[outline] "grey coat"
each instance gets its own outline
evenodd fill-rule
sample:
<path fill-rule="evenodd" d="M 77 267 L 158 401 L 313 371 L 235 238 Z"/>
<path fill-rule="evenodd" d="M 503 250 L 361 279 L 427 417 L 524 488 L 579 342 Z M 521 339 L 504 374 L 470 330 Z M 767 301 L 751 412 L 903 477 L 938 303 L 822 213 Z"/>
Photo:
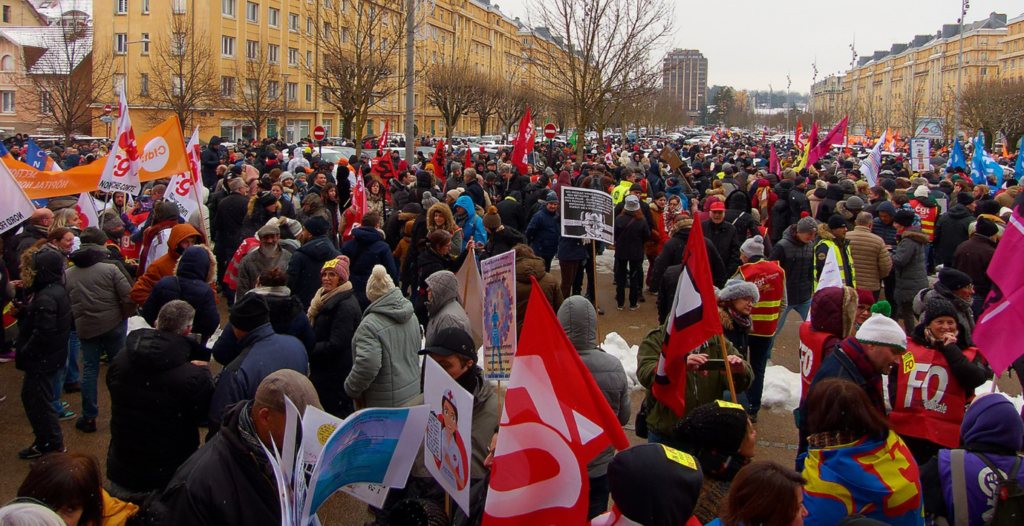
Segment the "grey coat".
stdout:
<path fill-rule="evenodd" d="M 564 301 L 558 311 L 558 318 L 570 341 L 577 350 L 584 364 L 591 373 L 613 411 L 618 417 L 621 425 L 626 425 L 631 415 L 631 405 L 627 378 L 620 360 L 597 347 L 597 314 L 591 303 L 582 296 L 572 296 Z M 614 454 L 614 447 L 609 447 L 592 460 L 588 465 L 588 477 L 593 478 L 605 475 Z"/>
<path fill-rule="evenodd" d="M 438 271 L 426 278 L 426 282 L 431 292 L 432 297 L 428 305 L 428 321 L 425 331 L 425 345 L 428 347 L 432 345 L 437 334 L 445 328 L 456 327 L 462 329 L 472 336 L 472 329 L 470 321 L 461 303 L 458 292 L 458 282 L 456 277 L 451 271 Z"/>
<path fill-rule="evenodd" d="M 922 232 L 920 225 L 915 225 L 905 230 L 892 254 L 892 261 L 896 274 L 895 300 L 899 303 L 912 302 L 917 293 L 929 286 L 925 261 L 925 248 L 928 242 L 928 236 Z"/>
<path fill-rule="evenodd" d="M 266 269 L 277 267 L 286 273 L 292 253 L 278 246 L 275 256 L 267 259 L 258 247 L 246 254 L 240 261 L 238 270 L 236 295 L 239 299 L 247 292 L 256 286 L 257 277 Z"/>
<path fill-rule="evenodd" d="M 353 338 L 354 363 L 344 385 L 346 393 L 353 399 L 363 398 L 366 407 L 400 407 L 405 405 L 420 392 L 420 372 L 418 352 L 420 348 L 420 336 L 418 323 L 411 303 L 403 297 L 399 289 L 393 288 L 367 308 Z"/>
<path fill-rule="evenodd" d="M 72 254 L 71 259 L 75 264 L 66 270 L 66 287 L 70 297 L 72 310 L 79 339 L 88 339 L 97 337 L 111 331 L 134 313 L 137 307 L 130 297 L 132 285 L 116 265 L 107 262 L 108 250 L 102 246 L 87 244 Z"/>

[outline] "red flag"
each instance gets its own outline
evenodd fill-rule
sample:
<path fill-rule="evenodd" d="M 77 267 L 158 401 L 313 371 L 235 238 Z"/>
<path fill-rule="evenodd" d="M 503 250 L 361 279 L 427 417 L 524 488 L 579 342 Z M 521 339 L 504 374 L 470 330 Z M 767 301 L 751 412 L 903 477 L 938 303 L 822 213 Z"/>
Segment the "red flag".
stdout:
<path fill-rule="evenodd" d="M 985 308 L 978 321 L 972 337 L 979 350 L 984 356 L 995 373 L 999 375 L 1014 361 L 1024 353 L 1024 347 L 1020 346 L 1017 333 L 1021 321 L 1024 317 L 1024 276 L 1020 271 L 1007 270 L 1016 268 L 1020 255 L 1024 250 L 1024 220 L 1019 207 L 1014 209 L 1011 217 L 988 268 L 988 274 L 993 283 L 993 287 L 985 303 Z"/>
<path fill-rule="evenodd" d="M 808 140 L 810 144 L 810 148 L 812 149 L 816 147 L 818 143 L 819 127 L 817 122 L 812 122 Z"/>
<path fill-rule="evenodd" d="M 526 314 L 525 323 L 513 362 L 490 479 L 483 522 L 484 526 L 539 525 L 585 525 L 589 503 L 589 487 L 586 464 L 611 444 L 620 450 L 628 448 L 629 443 L 618 421 L 590 373 L 571 344 L 535 279 L 531 277 L 532 289 Z"/>
<path fill-rule="evenodd" d="M 775 145 L 772 143 L 770 151 L 770 162 L 769 173 L 772 173 L 778 175 L 781 173 L 781 164 L 776 152 Z"/>
<path fill-rule="evenodd" d="M 521 175 L 525 175 L 527 171 L 527 161 L 529 154 L 533 151 L 535 140 L 535 131 L 532 121 L 529 106 L 519 124 L 519 129 L 517 138 L 513 145 L 512 162 L 514 166 L 518 169 Z"/>
<path fill-rule="evenodd" d="M 473 167 L 472 166 L 472 153 L 471 148 L 467 147 L 466 151 L 466 155 L 464 165 L 464 169 Z"/>
<path fill-rule="evenodd" d="M 378 146 L 377 157 L 382 156 L 385 148 L 387 148 L 388 140 L 388 121 L 385 121 L 381 136 L 378 142 Z"/>
<path fill-rule="evenodd" d="M 445 180 L 445 158 L 446 146 L 443 139 L 439 141 L 431 160 L 431 162 L 435 168 L 434 174 L 441 182 L 441 186 L 443 187 Z"/>
<path fill-rule="evenodd" d="M 373 168 L 373 172 L 377 174 L 382 181 L 387 181 L 393 178 L 397 178 L 397 172 L 394 165 L 392 157 L 386 151 L 383 156 L 375 158 L 372 163 Z"/>
<path fill-rule="evenodd" d="M 802 122 L 798 119 L 794 141 L 794 143 L 797 149 L 802 150 L 804 145 L 802 138 Z"/>
<path fill-rule="evenodd" d="M 671 409 L 680 417 L 684 414 L 687 366 L 686 361 L 687 353 L 699 347 L 712 337 L 723 334 L 705 242 L 700 222 L 695 220 L 692 226 L 682 260 L 682 269 L 665 331 L 665 336 L 652 391 L 656 399 Z"/>
<path fill-rule="evenodd" d="M 804 166 L 809 166 L 825 155 L 831 148 L 833 144 L 841 144 L 845 142 L 846 132 L 848 117 L 844 117 L 824 138 L 809 150 L 807 160 Z"/>

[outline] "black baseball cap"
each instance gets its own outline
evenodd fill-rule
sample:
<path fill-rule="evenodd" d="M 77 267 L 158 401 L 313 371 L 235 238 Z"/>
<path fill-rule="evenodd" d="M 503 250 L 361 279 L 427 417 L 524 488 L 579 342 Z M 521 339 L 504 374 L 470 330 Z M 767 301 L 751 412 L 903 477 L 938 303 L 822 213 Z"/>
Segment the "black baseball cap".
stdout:
<path fill-rule="evenodd" d="M 442 356 L 449 356 L 455 354 L 459 354 L 467 357 L 471 359 L 475 362 L 479 362 L 476 350 L 476 346 L 471 336 L 465 331 L 456 327 L 449 327 L 441 330 L 435 337 L 432 345 L 420 351 L 420 354 L 436 354 Z"/>

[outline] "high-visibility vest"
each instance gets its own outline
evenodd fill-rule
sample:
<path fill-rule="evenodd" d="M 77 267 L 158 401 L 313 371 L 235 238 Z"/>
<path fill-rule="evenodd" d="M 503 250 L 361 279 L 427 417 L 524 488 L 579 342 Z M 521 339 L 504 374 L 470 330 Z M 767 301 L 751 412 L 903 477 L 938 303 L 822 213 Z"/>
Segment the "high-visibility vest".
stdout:
<path fill-rule="evenodd" d="M 927 207 L 922 205 L 919 199 L 909 200 L 909 204 L 921 219 L 922 231 L 929 236 L 929 242 L 934 241 L 934 229 L 938 214 L 938 207 Z"/>
<path fill-rule="evenodd" d="M 897 372 L 897 390 L 894 406 L 889 418 L 894 430 L 899 434 L 927 440 L 947 448 L 959 447 L 960 427 L 964 417 L 967 395 L 949 369 L 948 364 L 941 352 L 926 347 L 911 340 Z M 973 360 L 977 352 L 977 348 L 969 348 L 963 352 L 967 360 Z"/>
<path fill-rule="evenodd" d="M 785 272 L 776 262 L 764 260 L 758 262 L 741 265 L 739 269 L 745 281 L 752 283 L 758 287 L 759 300 L 751 312 L 752 326 L 749 334 L 753 336 L 770 337 L 775 334 L 781 313 L 781 303 L 785 290 Z"/>
<path fill-rule="evenodd" d="M 822 239 L 815 246 L 814 253 L 816 258 L 823 258 L 824 254 L 818 254 L 817 247 L 822 244 L 828 246 L 835 254 L 837 264 L 845 286 L 856 288 L 855 273 L 852 256 L 849 250 L 849 246 L 845 244 L 842 248 L 832 240 Z M 815 290 L 817 290 L 818 282 L 817 260 L 814 264 L 814 276 L 813 285 Z M 849 267 L 843 263 L 845 254 L 845 261 L 849 263 Z"/>
<path fill-rule="evenodd" d="M 628 183 L 628 181 L 624 181 L 617 186 L 612 190 L 611 194 L 613 198 L 613 203 L 616 205 L 623 201 L 626 195 L 628 195 L 632 183 Z"/>
<path fill-rule="evenodd" d="M 833 335 L 827 332 L 817 331 L 812 328 L 810 321 L 804 321 L 799 328 L 800 369 L 802 388 L 801 401 L 805 400 L 815 373 L 826 356 L 824 346 L 827 339 Z"/>

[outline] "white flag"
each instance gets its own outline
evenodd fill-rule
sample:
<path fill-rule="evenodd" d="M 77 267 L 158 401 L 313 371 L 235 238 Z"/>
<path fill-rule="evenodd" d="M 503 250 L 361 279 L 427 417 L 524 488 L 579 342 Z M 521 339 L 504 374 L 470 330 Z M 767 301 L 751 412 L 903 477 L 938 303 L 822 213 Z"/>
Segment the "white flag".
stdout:
<path fill-rule="evenodd" d="M 0 233 L 10 230 L 29 218 L 34 212 L 36 208 L 26 195 L 5 164 L 0 161 Z"/>
<path fill-rule="evenodd" d="M 887 132 L 883 132 L 877 143 L 869 154 L 860 165 L 860 171 L 867 179 L 871 187 L 877 186 L 877 178 L 880 170 L 881 160 L 881 149 L 886 140 Z"/>
<path fill-rule="evenodd" d="M 141 166 L 141 160 L 138 146 L 130 118 L 127 102 L 123 90 L 120 94 L 119 110 L 120 112 L 115 139 L 103 170 L 98 187 L 99 189 L 107 192 L 116 191 L 125 192 L 136 196 L 141 190 L 141 185 L 138 174 Z"/>
<path fill-rule="evenodd" d="M 102 229 L 100 221 L 98 217 L 92 196 L 86 192 L 82 192 L 79 197 L 75 207 L 81 222 L 80 228 L 83 230 L 89 227 L 94 227 Z"/>
<path fill-rule="evenodd" d="M 169 182 L 165 196 L 168 201 L 173 203 L 178 207 L 179 215 L 188 221 L 193 213 L 199 208 L 201 200 L 197 185 L 201 183 L 198 166 L 199 130 L 197 126 L 185 150 L 191 168 L 190 172 L 185 172 L 174 175 Z"/>

